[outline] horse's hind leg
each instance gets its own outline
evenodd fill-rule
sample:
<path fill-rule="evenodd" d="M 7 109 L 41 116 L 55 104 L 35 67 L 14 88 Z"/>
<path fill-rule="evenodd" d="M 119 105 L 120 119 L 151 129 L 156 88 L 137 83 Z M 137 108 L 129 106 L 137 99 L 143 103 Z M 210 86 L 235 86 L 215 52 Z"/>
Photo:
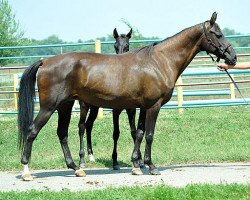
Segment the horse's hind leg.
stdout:
<path fill-rule="evenodd" d="M 32 180 L 33 178 L 29 170 L 28 165 L 30 159 L 32 148 L 33 141 L 34 141 L 42 127 L 45 125 L 54 111 L 55 110 L 43 109 L 41 108 L 38 114 L 32 124 L 30 125 L 27 140 L 24 146 L 23 153 L 21 160 L 21 164 L 22 162 L 24 169 L 23 167 L 22 179 L 26 181 Z"/>
<path fill-rule="evenodd" d="M 88 118 L 86 122 L 86 132 L 87 144 L 87 148 L 89 159 L 91 162 L 95 162 L 95 159 L 93 154 L 92 145 L 92 132 L 93 124 L 96 119 L 98 114 L 98 109 L 100 108 L 93 106 L 90 107 L 90 112 Z"/>
<path fill-rule="evenodd" d="M 86 125 L 85 124 L 86 117 L 89 107 L 84 104 L 86 103 L 84 103 L 80 101 L 79 100 L 80 108 L 80 118 L 78 126 L 79 130 L 80 146 L 79 154 L 80 160 L 80 168 L 84 168 L 85 166 L 85 155 L 83 142 L 83 138 Z"/>
<path fill-rule="evenodd" d="M 74 102 L 72 100 L 71 102 L 67 102 L 63 104 L 57 109 L 58 111 L 58 123 L 57 134 L 59 138 L 60 142 L 64 155 L 67 167 L 72 169 L 76 171 L 75 172 L 76 176 L 84 176 L 86 175 L 84 171 L 78 167 L 77 167 L 72 158 L 68 145 L 68 129 L 71 117 L 71 113 L 72 107 Z"/>
<path fill-rule="evenodd" d="M 119 138 L 120 133 L 119 126 L 119 116 L 122 111 L 122 110 L 117 109 L 113 109 L 113 123 L 114 127 L 113 134 L 113 138 L 114 144 L 112 156 L 113 164 L 113 169 L 115 170 L 119 170 L 120 168 L 119 164 L 117 160 L 117 142 Z"/>

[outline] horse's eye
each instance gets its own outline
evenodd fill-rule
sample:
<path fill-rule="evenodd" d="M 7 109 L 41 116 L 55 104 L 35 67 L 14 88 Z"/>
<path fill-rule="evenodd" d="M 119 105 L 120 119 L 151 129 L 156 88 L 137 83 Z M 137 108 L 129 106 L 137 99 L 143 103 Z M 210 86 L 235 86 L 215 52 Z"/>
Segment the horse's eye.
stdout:
<path fill-rule="evenodd" d="M 216 34 L 217 38 L 221 38 L 222 36 L 222 34 L 220 33 L 218 33 Z"/>
<path fill-rule="evenodd" d="M 211 33 L 215 34 L 217 38 L 221 38 L 222 37 L 222 33 L 214 31 L 212 31 L 210 30 Z"/>

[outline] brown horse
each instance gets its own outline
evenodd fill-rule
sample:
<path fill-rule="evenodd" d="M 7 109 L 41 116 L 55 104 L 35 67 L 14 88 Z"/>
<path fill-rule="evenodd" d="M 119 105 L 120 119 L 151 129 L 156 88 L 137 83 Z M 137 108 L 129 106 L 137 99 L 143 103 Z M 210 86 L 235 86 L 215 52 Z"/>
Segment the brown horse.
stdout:
<path fill-rule="evenodd" d="M 149 166 L 149 174 L 160 174 L 151 159 L 151 147 L 153 139 L 156 120 L 161 106 L 169 101 L 172 95 L 176 80 L 185 69 L 197 53 L 201 51 L 214 54 L 219 58 L 224 59 L 227 64 L 236 64 L 236 54 L 234 50 L 224 37 L 216 21 L 217 14 L 213 13 L 211 19 L 202 23 L 186 29 L 172 37 L 127 53 L 116 55 L 112 55 L 89 53 L 69 53 L 38 61 L 25 70 L 20 83 L 19 98 L 19 139 L 23 154 L 21 162 L 24 166 L 23 180 L 28 180 L 32 179 L 28 166 L 33 142 L 41 129 L 47 122 L 55 110 L 58 110 L 59 116 L 59 124 L 57 132 L 58 133 L 68 167 L 74 169 L 77 175 L 83 175 L 83 171 L 78 174 L 79 168 L 73 163 L 68 149 L 67 140 L 67 128 L 64 123 L 66 118 L 70 118 L 71 106 L 73 100 L 78 99 L 85 103 L 99 107 L 104 107 L 115 109 L 128 109 L 141 108 L 142 111 L 139 118 L 139 125 L 136 134 L 136 141 L 132 155 L 133 167 L 132 174 L 141 174 L 139 166 L 140 145 L 145 132 L 146 143 L 144 159 L 144 163 Z M 35 88 L 36 76 L 37 73 L 37 83 L 39 91 L 40 107 L 39 112 L 33 122 L 33 100 Z"/>
<path fill-rule="evenodd" d="M 88 112 L 88 108 L 84 102 L 79 101 L 80 106 L 81 110 L 79 125 L 80 147 L 79 155 L 80 157 L 80 167 L 83 168 L 85 167 L 84 151 L 83 146 L 83 136 L 85 128 L 86 126 L 87 145 L 87 149 L 90 162 L 91 161 L 95 161 L 94 155 L 93 155 L 91 135 L 92 130 L 94 121 L 96 120 L 98 112 L 98 107 L 94 106 L 90 106 L 90 112 L 87 120 L 85 125 L 86 113 Z M 117 142 L 119 138 L 120 133 L 119 126 L 119 117 L 122 111 L 122 109 L 114 109 L 112 110 L 113 114 L 113 123 L 114 127 L 113 136 L 114 144 L 112 156 L 113 164 L 113 169 L 115 170 L 119 170 L 120 168 L 119 164 L 117 160 Z M 129 40 L 131 37 L 132 33 L 132 29 L 130 29 L 129 33 L 125 34 L 121 34 L 119 35 L 116 29 L 116 27 L 113 31 L 113 36 L 115 40 L 114 47 L 117 54 L 121 54 L 129 51 Z M 126 109 L 127 114 L 128 116 L 131 133 L 132 137 L 135 143 L 135 132 L 136 134 L 135 119 L 136 109 Z"/>

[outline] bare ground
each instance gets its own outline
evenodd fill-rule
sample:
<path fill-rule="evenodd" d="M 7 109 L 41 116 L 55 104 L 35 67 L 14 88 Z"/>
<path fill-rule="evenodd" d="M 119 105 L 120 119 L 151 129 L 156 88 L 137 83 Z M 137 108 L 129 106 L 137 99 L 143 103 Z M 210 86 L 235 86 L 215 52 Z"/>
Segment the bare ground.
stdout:
<path fill-rule="evenodd" d="M 159 168 L 161 175 L 156 176 L 148 175 L 148 169 L 142 169 L 145 175 L 137 176 L 131 175 L 131 168 L 123 168 L 118 171 L 106 168 L 100 169 L 85 169 L 87 176 L 85 177 L 75 177 L 73 170 L 37 170 L 33 171 L 34 180 L 29 182 L 25 182 L 21 180 L 20 172 L 0 172 L 0 191 L 25 191 L 33 189 L 38 190 L 43 190 L 60 191 L 64 189 L 68 189 L 72 191 L 87 190 L 101 189 L 109 187 L 137 186 L 141 186 L 163 184 L 176 187 L 183 187 L 189 184 L 200 184 L 204 183 L 213 184 L 218 184 L 222 183 L 227 184 L 233 183 L 244 184 L 250 184 L 250 162 L 243 163 L 220 163 L 200 164 L 180 165 L 161 167 Z"/>

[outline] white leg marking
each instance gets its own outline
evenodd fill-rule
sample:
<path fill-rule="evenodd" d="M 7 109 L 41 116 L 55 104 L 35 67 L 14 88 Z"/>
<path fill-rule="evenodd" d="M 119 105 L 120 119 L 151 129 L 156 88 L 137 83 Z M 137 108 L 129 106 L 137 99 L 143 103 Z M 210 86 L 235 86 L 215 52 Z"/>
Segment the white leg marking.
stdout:
<path fill-rule="evenodd" d="M 90 162 L 95 162 L 95 159 L 92 153 L 91 155 L 90 153 L 89 158 Z"/>

